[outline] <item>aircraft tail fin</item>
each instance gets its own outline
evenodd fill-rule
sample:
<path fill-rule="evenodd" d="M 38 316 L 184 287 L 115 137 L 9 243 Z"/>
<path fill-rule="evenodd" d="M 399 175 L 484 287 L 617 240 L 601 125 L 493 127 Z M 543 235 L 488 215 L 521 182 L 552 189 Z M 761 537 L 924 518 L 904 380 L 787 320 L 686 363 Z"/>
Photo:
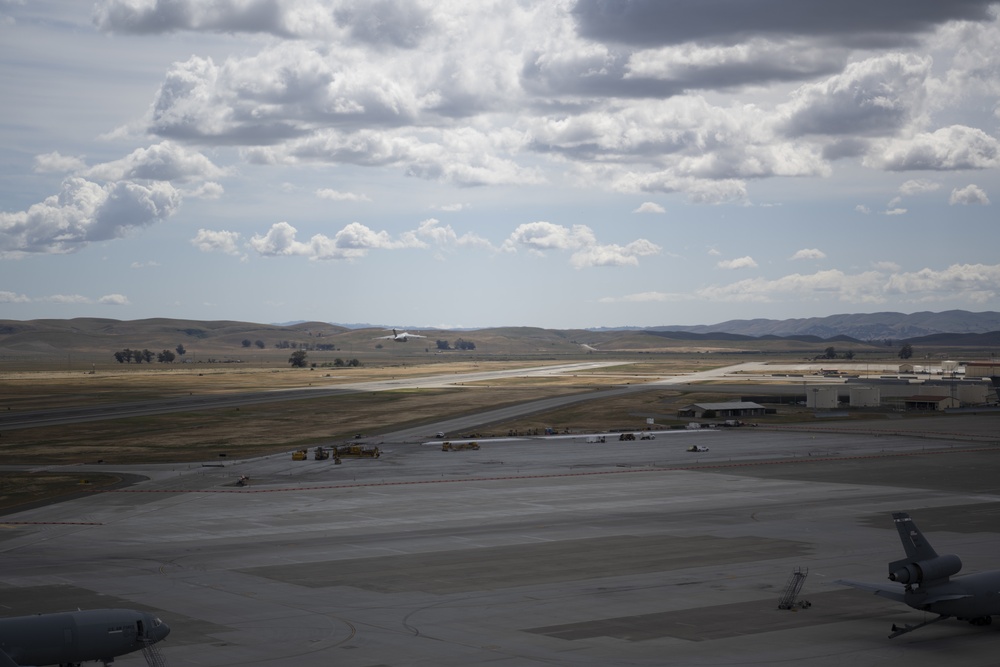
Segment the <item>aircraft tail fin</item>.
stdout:
<path fill-rule="evenodd" d="M 908 514 L 904 512 L 895 512 L 892 516 L 908 559 L 916 561 L 924 561 L 936 558 L 938 555 Z"/>

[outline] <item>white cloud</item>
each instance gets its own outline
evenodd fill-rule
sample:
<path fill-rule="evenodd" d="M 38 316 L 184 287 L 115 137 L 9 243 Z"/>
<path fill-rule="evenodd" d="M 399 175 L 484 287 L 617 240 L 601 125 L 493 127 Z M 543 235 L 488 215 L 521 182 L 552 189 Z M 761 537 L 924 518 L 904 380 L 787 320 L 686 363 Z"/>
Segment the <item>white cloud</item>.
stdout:
<path fill-rule="evenodd" d="M 965 205 L 975 204 L 984 205 L 989 205 L 990 201 L 985 191 L 974 184 L 971 184 L 962 188 L 956 188 L 952 191 L 948 202 L 952 205 L 960 204 Z"/>
<path fill-rule="evenodd" d="M 67 156 L 63 156 L 57 150 L 53 152 L 35 156 L 34 163 L 34 171 L 38 173 L 68 173 L 80 170 L 86 166 L 85 162 L 81 157 Z"/>
<path fill-rule="evenodd" d="M 30 303 L 31 299 L 25 295 L 9 291 L 4 291 L 0 290 L 0 303 Z"/>
<path fill-rule="evenodd" d="M 913 170 L 940 170 L 985 169 L 1000 166 L 1000 142 L 980 129 L 959 125 L 953 125 L 930 133 L 921 133 L 909 139 L 892 139 L 882 143 L 864 159 L 864 165 L 892 171 Z"/>
<path fill-rule="evenodd" d="M 85 177 L 98 180 L 115 180 L 136 179 L 185 182 L 219 178 L 225 175 L 225 170 L 218 167 L 202 154 L 170 141 L 165 141 L 146 148 L 137 149 L 124 158 L 94 166 L 83 173 Z"/>
<path fill-rule="evenodd" d="M 826 257 L 825 253 L 818 249 L 812 248 L 814 249 L 801 249 L 794 253 L 789 259 L 792 260 L 814 260 L 823 259 Z"/>
<path fill-rule="evenodd" d="M 25 211 L 12 213 L 0 212 L 0 256 L 14 256 L 33 253 L 57 254 L 74 252 L 93 242 L 122 238 L 134 230 L 158 222 L 173 214 L 181 202 L 181 194 L 168 183 L 156 182 L 146 185 L 128 181 L 116 181 L 103 186 L 79 177 L 65 179 L 60 193 L 49 197 Z"/>
<path fill-rule="evenodd" d="M 237 232 L 220 230 L 216 231 L 204 229 L 199 229 L 196 235 L 191 241 L 201 252 L 221 252 L 232 255 L 238 255 L 241 253 L 239 241 L 241 235 Z"/>
<path fill-rule="evenodd" d="M 901 266 L 895 262 L 885 260 L 872 263 L 872 268 L 878 271 L 890 273 L 894 273 L 901 270 Z"/>
<path fill-rule="evenodd" d="M 867 206 L 862 204 L 855 205 L 855 211 L 862 214 L 867 215 L 871 213 L 871 209 Z"/>
<path fill-rule="evenodd" d="M 662 214 L 666 212 L 665 207 L 653 202 L 644 202 L 632 212 L 643 214 L 649 213 L 656 214 Z"/>
<path fill-rule="evenodd" d="M 93 303 L 93 300 L 85 296 L 77 294 L 57 294 L 44 297 L 40 300 L 50 303 L 53 303 L 62 305 L 89 304 Z"/>
<path fill-rule="evenodd" d="M 775 279 L 752 278 L 725 285 L 702 288 L 695 291 L 697 297 L 707 300 L 725 302 L 744 301 L 766 303 L 789 300 L 833 300 L 843 302 L 875 304 L 886 302 L 890 297 L 916 304 L 932 302 L 950 303 L 958 300 L 974 303 L 996 298 L 1000 292 L 1000 265 L 956 264 L 942 270 L 927 268 L 914 272 L 900 272 L 894 263 L 879 263 L 880 270 L 851 274 L 836 270 L 819 271 L 813 274 L 792 274 Z"/>
<path fill-rule="evenodd" d="M 122 306 L 130 305 L 129 299 L 124 295 L 115 293 L 103 296 L 98 299 L 98 303 L 103 305 Z"/>
<path fill-rule="evenodd" d="M 896 216 L 905 215 L 908 211 L 906 208 L 896 207 L 894 208 L 890 208 L 883 211 L 882 210 L 882 214 L 888 216 Z"/>
<path fill-rule="evenodd" d="M 578 269 L 602 266 L 637 266 L 639 257 L 659 254 L 661 247 L 645 239 L 639 239 L 623 246 L 615 244 L 599 244 L 590 226 L 582 225 L 568 227 L 543 221 L 519 225 L 502 245 L 501 249 L 510 252 L 523 248 L 538 254 L 552 250 L 572 252 L 570 264 Z"/>
<path fill-rule="evenodd" d="M 900 194 L 909 196 L 938 190 L 942 184 L 925 179 L 912 179 L 905 182 L 900 186 L 899 190 Z"/>
<path fill-rule="evenodd" d="M 744 257 L 728 260 L 723 260 L 718 262 L 717 265 L 720 268 L 730 270 L 735 270 L 751 268 L 757 268 L 757 263 L 749 256 L 744 256 Z"/>
<path fill-rule="evenodd" d="M 475 247 L 492 250 L 496 249 L 490 241 L 474 233 L 469 232 L 459 236 L 450 225 L 442 225 L 437 219 L 431 218 L 420 223 L 415 233 L 418 237 L 427 239 L 440 247 L 446 246 L 459 247 Z"/>
<path fill-rule="evenodd" d="M 818 83 L 804 85 L 793 93 L 791 102 L 781 110 L 788 117 L 783 129 L 791 136 L 814 135 L 832 136 L 847 135 L 854 137 L 891 135 L 909 123 L 922 104 L 926 94 L 925 83 L 930 74 L 931 58 L 911 54 L 889 53 L 848 65 L 843 72 Z"/>
<path fill-rule="evenodd" d="M 317 234 L 311 237 L 308 242 L 301 242 L 296 239 L 297 229 L 286 222 L 280 222 L 273 225 L 265 235 L 254 235 L 249 242 L 250 247 L 263 256 L 300 256 L 315 260 L 329 260 L 354 259 L 363 257 L 373 250 L 391 250 L 410 247 L 422 247 L 423 243 L 409 235 L 394 241 L 386 231 L 377 232 L 358 222 L 348 224 L 332 237 L 321 234 Z"/>
<path fill-rule="evenodd" d="M 885 283 L 885 293 L 916 296 L 925 301 L 932 300 L 946 300 L 960 295 L 971 300 L 981 300 L 987 298 L 995 298 L 1000 290 L 1000 265 L 966 264 L 954 264 L 942 270 L 927 268 L 914 272 L 893 274 Z"/>
<path fill-rule="evenodd" d="M 371 200 L 367 195 L 348 192 L 343 192 L 327 188 L 323 188 L 316 191 L 316 197 L 337 201 L 369 202 Z"/>

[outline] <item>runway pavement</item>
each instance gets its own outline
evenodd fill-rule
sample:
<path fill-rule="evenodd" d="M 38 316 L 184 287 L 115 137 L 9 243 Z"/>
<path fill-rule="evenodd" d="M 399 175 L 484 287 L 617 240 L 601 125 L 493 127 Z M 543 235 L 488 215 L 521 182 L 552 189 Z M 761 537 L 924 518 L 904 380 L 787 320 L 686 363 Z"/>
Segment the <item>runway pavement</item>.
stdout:
<path fill-rule="evenodd" d="M 662 432 L 653 440 L 596 444 L 582 438 L 485 440 L 478 451 L 443 452 L 438 445 L 385 439 L 380 459 L 293 462 L 288 454 L 207 466 L 193 464 L 128 467 L 149 479 L 132 487 L 8 515 L 0 522 L 0 602 L 6 615 L 91 607 L 131 607 L 155 611 L 173 628 L 162 649 L 169 666 L 185 666 L 696 665 L 993 665 L 1000 650 L 1000 624 L 984 628 L 950 620 L 889 641 L 890 624 L 925 620 L 910 608 L 831 583 L 839 577 L 879 582 L 902 550 L 888 513 L 908 510 L 940 553 L 958 552 L 968 573 L 1000 566 L 1000 484 L 995 480 L 999 453 L 993 444 L 862 433 L 790 433 L 757 428 Z M 798 611 L 777 610 L 779 595 L 795 567 L 809 570 L 801 596 L 813 605 Z M 117 666 L 144 664 L 137 654 L 117 659 Z M 250 475 L 251 487 L 233 486 L 240 474 Z M 684 451 L 694 443 L 709 447 L 706 453 Z"/>

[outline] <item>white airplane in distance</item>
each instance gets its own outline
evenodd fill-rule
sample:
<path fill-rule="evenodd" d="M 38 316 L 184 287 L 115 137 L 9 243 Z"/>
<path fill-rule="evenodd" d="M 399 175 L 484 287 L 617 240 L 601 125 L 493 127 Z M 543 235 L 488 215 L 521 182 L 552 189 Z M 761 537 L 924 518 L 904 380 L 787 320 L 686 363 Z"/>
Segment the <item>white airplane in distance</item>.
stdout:
<path fill-rule="evenodd" d="M 396 342 L 408 342 L 409 339 L 414 338 L 426 338 L 426 336 L 405 332 L 398 332 L 395 328 L 392 330 L 394 334 L 375 338 L 377 339 L 375 340 L 390 339 Z"/>

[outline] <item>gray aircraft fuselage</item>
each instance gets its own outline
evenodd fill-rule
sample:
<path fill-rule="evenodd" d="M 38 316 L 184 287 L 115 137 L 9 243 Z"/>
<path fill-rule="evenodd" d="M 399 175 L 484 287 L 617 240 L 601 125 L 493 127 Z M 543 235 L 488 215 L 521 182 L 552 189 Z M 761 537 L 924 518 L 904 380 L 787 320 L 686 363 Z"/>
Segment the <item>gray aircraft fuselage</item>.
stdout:
<path fill-rule="evenodd" d="M 938 614 L 963 619 L 983 618 L 994 615 L 1000 615 L 1000 571 L 989 571 L 981 573 L 966 575 L 905 592 L 905 603 L 914 608 L 928 611 Z M 950 600 L 940 600 L 944 597 L 955 597 Z M 924 601 L 929 599 L 937 599 L 928 604 Z"/>
<path fill-rule="evenodd" d="M 125 609 L 101 609 L 71 612 L 43 614 L 0 619 L 0 667 L 11 667 L 17 665 L 56 665 L 98 660 L 109 661 L 115 657 L 139 650 L 166 637 L 171 632 L 167 625 L 149 613 Z"/>
<path fill-rule="evenodd" d="M 879 596 L 905 603 L 912 608 L 937 614 L 937 618 L 916 625 L 899 628 L 894 625 L 890 638 L 909 632 L 946 618 L 965 620 L 975 625 L 990 625 L 994 615 L 1000 615 L 1000 569 L 952 578 L 963 568 L 960 558 L 955 554 L 938 555 L 907 512 L 894 512 L 892 517 L 906 556 L 888 564 L 889 580 L 895 584 L 874 584 L 840 579 L 837 583 L 873 592 Z"/>

